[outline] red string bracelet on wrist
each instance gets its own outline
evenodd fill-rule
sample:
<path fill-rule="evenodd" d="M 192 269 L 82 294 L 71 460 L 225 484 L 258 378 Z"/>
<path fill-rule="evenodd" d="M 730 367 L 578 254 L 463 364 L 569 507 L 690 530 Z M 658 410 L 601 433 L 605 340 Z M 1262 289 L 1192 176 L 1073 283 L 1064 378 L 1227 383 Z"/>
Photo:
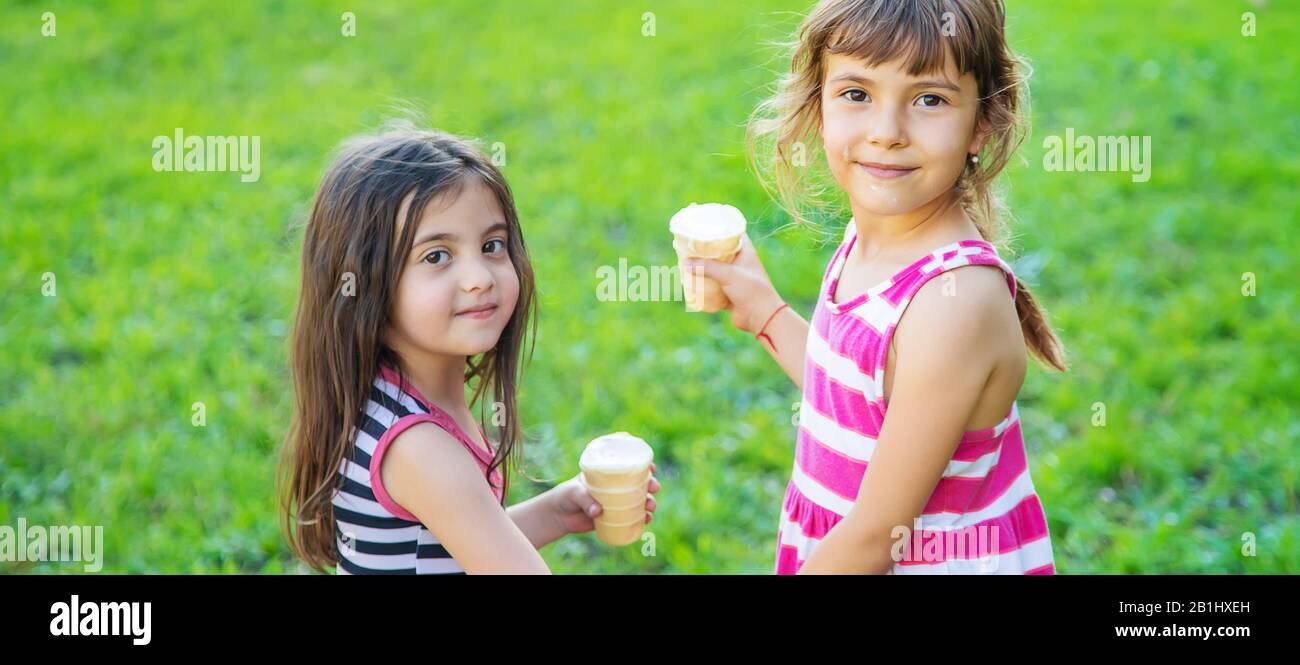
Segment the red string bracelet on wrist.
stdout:
<path fill-rule="evenodd" d="M 777 315 L 784 309 L 788 307 L 788 303 L 784 303 L 771 314 L 755 336 L 758 340 L 766 339 L 768 343 L 774 351 L 778 350 L 770 336 L 765 333 L 766 328 Z"/>

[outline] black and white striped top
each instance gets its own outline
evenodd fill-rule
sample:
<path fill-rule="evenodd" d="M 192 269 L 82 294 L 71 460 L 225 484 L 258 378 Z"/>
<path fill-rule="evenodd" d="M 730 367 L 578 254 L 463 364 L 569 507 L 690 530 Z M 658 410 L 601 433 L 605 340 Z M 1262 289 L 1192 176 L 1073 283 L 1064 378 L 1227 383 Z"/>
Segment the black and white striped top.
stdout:
<path fill-rule="evenodd" d="M 385 365 L 371 387 L 371 394 L 357 432 L 350 457 L 345 458 L 339 470 L 343 483 L 341 491 L 335 491 L 332 501 L 338 536 L 337 574 L 463 574 L 464 570 L 416 516 L 395 503 L 382 486 L 380 471 L 382 458 L 389 445 L 402 431 L 420 422 L 433 422 L 449 432 L 471 452 L 485 472 L 493 454 L 470 439 L 448 414 L 429 402 L 409 383 L 400 383 L 397 373 Z M 502 497 L 500 469 L 493 471 L 491 485 L 500 503 Z"/>

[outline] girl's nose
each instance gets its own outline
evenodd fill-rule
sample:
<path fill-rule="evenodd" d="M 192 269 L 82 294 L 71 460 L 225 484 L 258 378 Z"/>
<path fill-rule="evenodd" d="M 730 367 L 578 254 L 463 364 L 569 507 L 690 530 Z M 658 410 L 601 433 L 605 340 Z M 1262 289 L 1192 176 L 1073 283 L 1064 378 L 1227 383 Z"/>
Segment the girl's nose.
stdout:
<path fill-rule="evenodd" d="M 897 112 L 887 109 L 881 109 L 872 114 L 867 121 L 866 140 L 874 146 L 886 149 L 900 147 L 906 144 L 906 137 L 902 120 Z"/>
<path fill-rule="evenodd" d="M 485 291 L 491 288 L 495 282 L 492 272 L 483 260 L 469 260 L 461 263 L 462 269 L 459 276 L 460 286 L 465 292 Z"/>

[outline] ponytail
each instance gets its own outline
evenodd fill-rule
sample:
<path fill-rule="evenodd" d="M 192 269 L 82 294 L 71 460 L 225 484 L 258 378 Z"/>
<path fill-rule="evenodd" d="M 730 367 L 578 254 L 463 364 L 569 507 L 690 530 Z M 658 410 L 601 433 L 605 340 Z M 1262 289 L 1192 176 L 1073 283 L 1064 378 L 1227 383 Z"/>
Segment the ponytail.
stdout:
<path fill-rule="evenodd" d="M 1067 370 L 1063 345 L 1050 325 L 1045 311 L 1038 304 L 1034 296 L 1020 279 L 1016 277 L 1016 292 L 1015 305 L 1026 343 L 1031 353 L 1043 363 L 1059 371 L 1063 372 Z"/>

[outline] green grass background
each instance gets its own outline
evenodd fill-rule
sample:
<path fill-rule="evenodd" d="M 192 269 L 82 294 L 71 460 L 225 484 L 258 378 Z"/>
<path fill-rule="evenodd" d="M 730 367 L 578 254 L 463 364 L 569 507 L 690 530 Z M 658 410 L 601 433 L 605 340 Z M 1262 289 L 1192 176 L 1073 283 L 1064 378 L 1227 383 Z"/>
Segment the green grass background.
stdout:
<path fill-rule="evenodd" d="M 541 325 L 521 395 L 530 473 L 553 482 L 575 474 L 578 451 L 592 435 L 626 428 L 654 444 L 664 487 L 654 525 L 655 552 L 604 547 L 592 536 L 569 537 L 542 552 L 559 572 L 768 573 L 773 565 L 777 511 L 793 458 L 795 389 L 756 344 L 721 317 L 683 313 L 680 302 L 598 302 L 596 270 L 601 265 L 674 263 L 665 222 L 691 201 L 725 201 L 740 206 L 778 287 L 806 316 L 832 248 L 786 224 L 745 165 L 742 124 L 785 63 L 765 42 L 786 37 L 810 3 L 801 2 L 519 2 L 127 3 L 5 2 L 0 12 L 0 487 L 0 524 L 103 524 L 106 572 L 278 573 L 300 571 L 277 532 L 272 481 L 277 450 L 290 416 L 286 336 L 298 287 L 299 223 L 336 142 L 413 105 L 441 129 L 502 143 L 540 284 Z M 1048 307 L 1073 359 L 1068 375 L 1032 370 L 1020 399 L 1034 481 L 1045 503 L 1060 573 L 1300 572 L 1298 469 L 1297 182 L 1300 178 L 1299 7 L 1285 2 L 1010 0 L 1008 33 L 1032 64 L 1033 132 L 1010 172 L 1017 269 Z M 1152 136 L 1152 179 L 1134 184 L 1126 173 L 1048 173 L 1042 167 L 1042 138 L 1071 127 L 1079 134 Z M 151 140 L 177 127 L 189 134 L 260 135 L 262 179 L 245 185 L 235 173 L 154 173 Z M 76 573 L 78 564 L 0 562 L 3 571 Z M 520 501 L 548 485 L 519 481 L 510 498 Z M 340 14 L 357 14 L 357 37 L 340 36 Z M 1240 35 L 1244 11 L 1256 12 L 1257 37 Z M 207 427 L 191 427 L 192 403 L 207 405 Z M 57 36 L 39 34 L 44 11 L 56 13 Z M 45 272 L 57 276 L 57 297 L 41 296 Z M 1256 275 L 1257 296 L 1242 296 L 1242 275 Z M 646 11 L 655 12 L 655 37 L 640 34 Z M 1243 534 L 1254 535 L 1256 556 L 1242 555 Z M 1106 426 L 1091 424 L 1097 402 L 1106 406 Z"/>

